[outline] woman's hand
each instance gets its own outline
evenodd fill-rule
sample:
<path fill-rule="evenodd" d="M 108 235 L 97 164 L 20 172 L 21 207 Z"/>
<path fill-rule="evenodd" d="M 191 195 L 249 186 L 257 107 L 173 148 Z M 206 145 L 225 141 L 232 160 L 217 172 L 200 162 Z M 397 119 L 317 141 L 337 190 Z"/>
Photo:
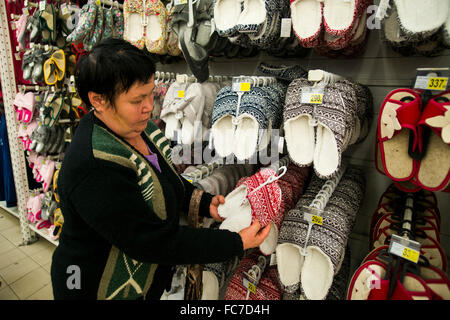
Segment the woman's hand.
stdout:
<path fill-rule="evenodd" d="M 212 200 L 209 208 L 210 210 L 210 215 L 215 221 L 220 222 L 224 221 L 224 218 L 220 217 L 220 216 L 218 213 L 218 206 L 225 203 L 225 199 L 224 196 L 220 195 L 215 195 Z"/>
<path fill-rule="evenodd" d="M 243 244 L 243 249 L 245 250 L 251 248 L 258 247 L 265 239 L 268 235 L 271 227 L 271 223 L 261 229 L 261 226 L 258 220 L 255 220 L 250 226 L 240 231 L 239 234 L 241 237 Z"/>

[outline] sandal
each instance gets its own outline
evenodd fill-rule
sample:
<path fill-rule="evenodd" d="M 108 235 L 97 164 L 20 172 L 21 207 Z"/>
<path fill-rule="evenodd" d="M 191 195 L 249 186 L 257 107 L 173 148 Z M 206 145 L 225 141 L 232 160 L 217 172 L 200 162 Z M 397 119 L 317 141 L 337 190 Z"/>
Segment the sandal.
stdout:
<path fill-rule="evenodd" d="M 51 44 L 56 42 L 57 30 L 57 20 L 56 22 L 57 13 L 55 12 L 55 8 L 52 3 L 47 3 L 44 11 L 40 11 L 39 15 L 40 23 L 40 27 L 42 42 L 45 44 Z"/>

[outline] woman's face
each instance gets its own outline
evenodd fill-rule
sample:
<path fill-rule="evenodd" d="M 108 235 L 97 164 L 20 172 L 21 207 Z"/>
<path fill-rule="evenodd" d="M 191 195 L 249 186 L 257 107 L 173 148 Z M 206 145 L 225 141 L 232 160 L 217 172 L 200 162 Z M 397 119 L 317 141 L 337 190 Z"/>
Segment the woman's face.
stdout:
<path fill-rule="evenodd" d="M 127 92 L 124 92 L 115 98 L 115 108 L 110 107 L 108 111 L 110 120 L 109 124 L 114 126 L 113 130 L 125 139 L 132 139 L 140 135 L 145 130 L 150 119 L 153 108 L 153 98 L 154 82 L 153 77 L 145 84 L 139 83 L 133 84 Z"/>

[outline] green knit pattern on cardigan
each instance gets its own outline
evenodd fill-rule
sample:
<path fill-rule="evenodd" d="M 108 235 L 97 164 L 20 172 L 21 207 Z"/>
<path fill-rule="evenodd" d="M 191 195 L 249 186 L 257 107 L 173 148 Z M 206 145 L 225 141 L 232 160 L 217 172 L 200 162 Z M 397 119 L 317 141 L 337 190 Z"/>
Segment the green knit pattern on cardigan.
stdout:
<path fill-rule="evenodd" d="M 127 167 L 135 171 L 138 179 L 138 183 L 143 197 L 150 209 L 156 213 L 158 217 L 164 220 L 167 216 L 165 209 L 164 197 L 161 192 L 155 192 L 155 185 L 161 187 L 154 171 L 145 159 L 140 154 L 119 138 L 101 126 L 94 125 L 92 137 L 92 142 L 94 157 L 99 159 L 113 162 L 122 166 Z M 158 264 L 143 263 L 130 258 L 122 251 L 116 247 L 112 246 L 100 283 L 97 295 L 97 299 L 104 299 L 111 300 L 116 299 L 125 300 L 123 299 L 134 300 L 145 296 L 151 284 Z M 160 129 L 150 121 L 145 131 L 145 133 L 149 139 L 156 146 L 166 162 L 168 162 L 170 168 L 176 173 L 172 163 L 170 143 Z"/>

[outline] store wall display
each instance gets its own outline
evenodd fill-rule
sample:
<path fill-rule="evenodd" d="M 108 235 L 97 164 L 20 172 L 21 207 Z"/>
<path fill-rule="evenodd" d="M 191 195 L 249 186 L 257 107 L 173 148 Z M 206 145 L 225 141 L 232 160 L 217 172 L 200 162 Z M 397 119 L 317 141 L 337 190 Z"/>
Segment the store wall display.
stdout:
<path fill-rule="evenodd" d="M 347 299 L 352 300 L 448 300 L 450 296 L 450 280 L 446 274 L 447 264 L 447 258 L 440 244 L 440 227 L 441 217 L 435 195 L 427 190 L 415 193 L 404 193 L 392 183 L 382 195 L 379 201 L 379 206 L 373 214 L 370 229 L 370 241 L 369 246 L 371 250 L 354 273 L 348 289 Z M 406 239 L 417 241 L 420 245 L 420 249 L 416 251 L 406 246 L 406 252 L 416 252 L 416 255 L 403 256 L 393 250 L 392 239 L 396 234 Z M 404 254 L 405 250 L 399 252 Z"/>

